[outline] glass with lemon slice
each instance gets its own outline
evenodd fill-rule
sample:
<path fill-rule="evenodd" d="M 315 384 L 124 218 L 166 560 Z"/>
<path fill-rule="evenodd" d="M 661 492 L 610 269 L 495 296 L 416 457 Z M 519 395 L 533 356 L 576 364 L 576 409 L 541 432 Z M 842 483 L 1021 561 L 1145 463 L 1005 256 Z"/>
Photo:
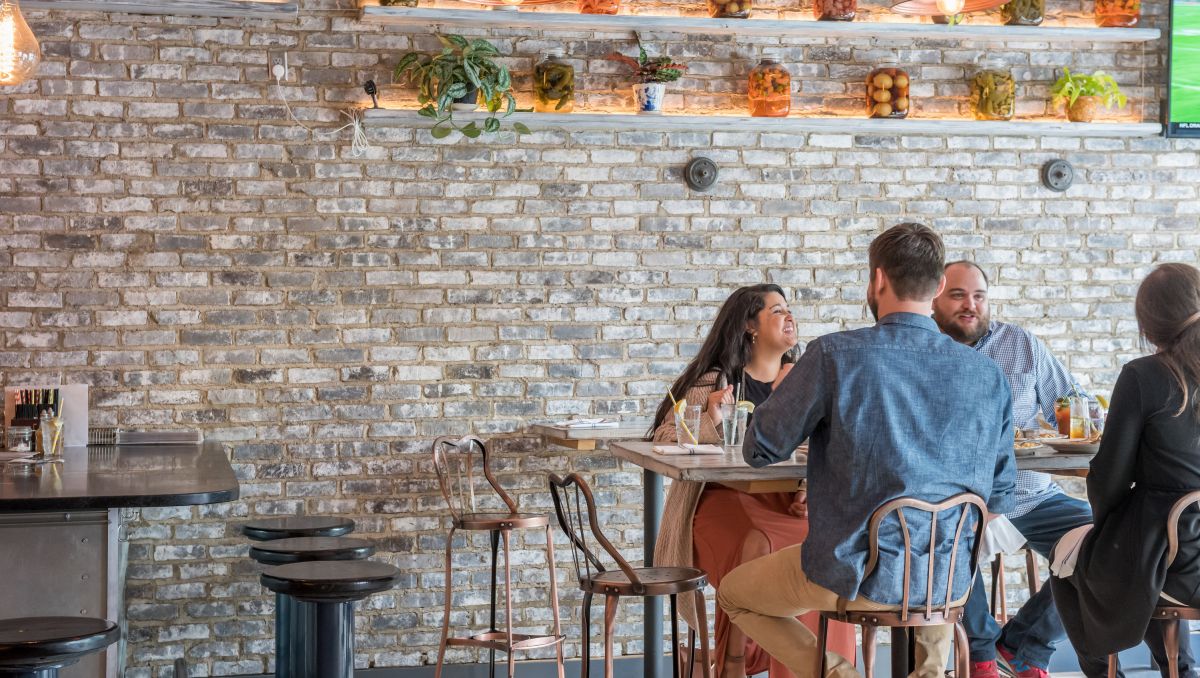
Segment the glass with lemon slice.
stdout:
<path fill-rule="evenodd" d="M 748 416 L 754 409 L 754 404 L 749 401 L 739 401 L 735 404 L 722 405 L 722 412 L 724 417 L 723 428 L 725 447 L 740 446 L 744 439 Z"/>

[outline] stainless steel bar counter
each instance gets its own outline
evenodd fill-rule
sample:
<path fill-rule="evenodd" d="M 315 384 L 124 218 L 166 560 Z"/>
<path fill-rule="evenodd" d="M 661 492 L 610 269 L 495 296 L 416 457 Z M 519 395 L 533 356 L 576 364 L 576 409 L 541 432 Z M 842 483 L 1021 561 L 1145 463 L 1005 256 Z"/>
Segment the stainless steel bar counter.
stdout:
<path fill-rule="evenodd" d="M 103 654 L 91 657 L 61 672 L 64 678 L 116 678 L 123 673 L 124 637 L 125 523 L 139 508 L 210 504 L 236 500 L 240 489 L 228 459 L 218 443 L 203 444 L 114 446 L 66 448 L 62 462 L 43 464 L 24 471 L 15 464 L 0 464 L 0 572 L 4 573 L 0 588 L 4 617 L 53 615 L 102 617 L 122 623 L 122 641 Z"/>

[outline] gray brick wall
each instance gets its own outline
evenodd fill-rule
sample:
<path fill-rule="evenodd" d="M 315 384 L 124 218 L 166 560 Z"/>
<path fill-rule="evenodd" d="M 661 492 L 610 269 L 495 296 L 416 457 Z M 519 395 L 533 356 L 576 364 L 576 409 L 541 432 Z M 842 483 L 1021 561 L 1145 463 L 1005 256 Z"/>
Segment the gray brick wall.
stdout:
<path fill-rule="evenodd" d="M 372 149 L 354 158 L 339 110 L 363 99 L 357 84 L 371 76 L 383 83 L 400 54 L 431 39 L 359 24 L 348 0 L 305 0 L 299 19 L 281 22 L 29 11 L 46 54 L 39 79 L 0 95 L 0 384 L 59 378 L 92 384 L 94 425 L 197 428 L 227 445 L 244 490 L 240 502 L 212 507 L 144 510 L 134 526 L 128 585 L 131 677 L 168 676 L 170 659 L 185 655 L 202 675 L 257 673 L 270 669 L 271 609 L 232 525 L 247 517 L 305 512 L 348 514 L 405 573 L 401 587 L 362 605 L 359 664 L 383 666 L 428 664 L 436 648 L 445 530 L 426 450 L 433 436 L 471 431 L 503 437 L 501 476 L 528 509 L 548 509 L 541 479 L 548 470 L 582 470 L 600 487 L 606 527 L 632 560 L 640 556 L 640 475 L 603 454 L 549 450 L 522 432 L 528 422 L 571 414 L 646 415 L 695 349 L 720 301 L 737 285 L 771 280 L 787 287 L 804 338 L 863 324 L 865 246 L 879 230 L 903 218 L 929 222 L 944 235 L 954 255 L 975 257 L 994 279 L 995 314 L 1036 330 L 1090 387 L 1109 388 L 1122 362 L 1138 354 L 1131 304 L 1138 279 L 1157 261 L 1196 259 L 1200 143 L 1155 140 L 628 131 L 566 133 L 543 128 L 521 139 L 434 141 L 421 129 L 371 129 Z M 861 78 L 880 59 L 911 61 L 917 114 L 964 112 L 968 64 L 986 52 L 1000 52 L 1018 68 L 1025 114 L 1038 111 L 1055 66 L 1076 65 L 1113 69 L 1135 99 L 1135 118 L 1157 116 L 1163 44 L 1066 46 L 907 41 L 654 36 L 654 45 L 694 66 L 671 100 L 699 111 L 741 106 L 745 72 L 762 53 L 784 56 L 799 83 L 798 107 L 857 114 Z M 556 31 L 539 37 L 511 30 L 491 33 L 526 88 L 528 68 L 541 48 L 564 43 L 581 73 L 581 109 L 628 106 L 627 88 L 603 56 L 625 37 Z M 483 620 L 484 540 L 465 538 L 458 553 L 456 623 Z M 517 617 L 522 628 L 545 627 L 541 569 L 520 567 Z M 267 49 L 287 48 L 295 76 L 284 88 L 297 117 L 322 131 L 315 137 L 291 121 L 266 73 Z M 702 153 L 722 164 L 721 184 L 708 195 L 691 194 L 680 182 L 680 165 Z M 1080 171 L 1079 183 L 1064 195 L 1039 188 L 1037 168 L 1049 157 L 1068 157 Z M 640 653 L 640 605 L 621 610 L 618 652 Z M 566 633 L 578 638 L 578 596 L 569 589 L 565 543 L 559 547 Z M 517 539 L 513 562 L 540 563 L 540 534 Z M 1091 3 L 1050 2 L 1055 17 L 1085 17 Z M 1147 24 L 1161 23 L 1166 4 L 1147 2 Z"/>

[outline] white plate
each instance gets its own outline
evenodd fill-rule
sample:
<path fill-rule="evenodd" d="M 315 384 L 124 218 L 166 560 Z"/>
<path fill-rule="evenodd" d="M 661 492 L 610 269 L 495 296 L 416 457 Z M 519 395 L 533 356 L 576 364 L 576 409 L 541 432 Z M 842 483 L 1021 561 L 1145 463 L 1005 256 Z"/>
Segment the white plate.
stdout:
<path fill-rule="evenodd" d="M 1050 447 L 1061 453 L 1096 453 L 1100 446 L 1100 441 L 1082 440 L 1054 439 L 1046 439 L 1041 441 L 1042 444 Z"/>

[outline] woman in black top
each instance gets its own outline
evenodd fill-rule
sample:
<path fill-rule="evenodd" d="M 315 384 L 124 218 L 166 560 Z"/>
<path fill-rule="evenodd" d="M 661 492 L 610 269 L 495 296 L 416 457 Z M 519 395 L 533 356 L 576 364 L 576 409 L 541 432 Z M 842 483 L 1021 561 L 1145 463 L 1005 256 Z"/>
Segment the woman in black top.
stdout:
<path fill-rule="evenodd" d="M 1180 521 L 1180 550 L 1168 569 L 1166 522 L 1175 500 L 1200 487 L 1200 297 L 1200 270 L 1184 264 L 1166 264 L 1153 271 L 1138 289 L 1135 310 L 1142 338 L 1158 350 L 1155 354 L 1131 361 L 1124 367 L 1115 386 L 1102 444 L 1090 467 L 1087 485 L 1095 526 L 1081 542 L 1074 572 L 1069 578 L 1052 578 L 1053 594 L 1069 636 L 1079 656 L 1081 667 L 1088 676 L 1105 676 L 1107 655 L 1161 636 L 1160 629 L 1152 628 L 1150 617 L 1163 594 L 1185 605 L 1200 606 L 1200 513 L 1192 506 Z M 1152 642 L 1152 649 L 1161 656 L 1163 651 Z"/>

